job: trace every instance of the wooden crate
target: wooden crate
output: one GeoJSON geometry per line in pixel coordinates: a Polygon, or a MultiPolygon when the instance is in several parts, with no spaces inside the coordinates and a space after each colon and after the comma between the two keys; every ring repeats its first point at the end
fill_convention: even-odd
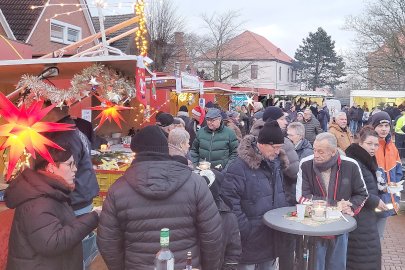
{"type": "Polygon", "coordinates": [[[108,190],[111,186],[117,179],[123,175],[124,171],[122,171],[96,170],[96,176],[100,189],[99,196],[96,196],[93,200],[93,204],[95,207],[100,206],[102,206],[104,200],[105,200],[108,190]]]}

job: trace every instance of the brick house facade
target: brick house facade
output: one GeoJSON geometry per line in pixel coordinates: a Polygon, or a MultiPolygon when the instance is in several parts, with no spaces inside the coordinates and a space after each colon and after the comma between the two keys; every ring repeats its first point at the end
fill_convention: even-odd
{"type": "MultiPolygon", "coordinates": [[[[32,57],[35,58],[57,50],[95,33],[90,14],[87,9],[78,10],[86,4],[85,0],[50,0],[47,6],[32,9],[32,6],[40,6],[45,5],[47,1],[43,0],[2,0],[0,3],[0,9],[14,36],[17,41],[32,45],[32,57]],[[55,6],[52,4],[64,4],[55,6]],[[56,14],[63,14],[55,17],[56,14]]],[[[78,50],[83,50],[93,46],[94,42],[83,46],[78,50]]],[[[4,32],[4,27],[0,31],[4,32]]]]}

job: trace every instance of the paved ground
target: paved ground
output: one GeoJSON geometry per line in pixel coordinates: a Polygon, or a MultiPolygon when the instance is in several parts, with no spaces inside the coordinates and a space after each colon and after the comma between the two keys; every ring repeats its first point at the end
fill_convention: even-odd
{"type": "MultiPolygon", "coordinates": [[[[383,262],[382,270],[405,270],[405,230],[405,212],[402,212],[402,214],[398,216],[390,217],[388,220],[385,233],[385,238],[382,244],[383,262]]],[[[101,256],[98,256],[91,266],[91,270],[107,270],[107,268],[102,260],[101,256]]]]}
{"type": "Polygon", "coordinates": [[[384,233],[385,238],[382,244],[383,264],[382,270],[405,270],[405,261],[404,246],[405,240],[405,212],[402,212],[401,215],[392,217],[389,218],[387,224],[385,234],[384,233]]]}

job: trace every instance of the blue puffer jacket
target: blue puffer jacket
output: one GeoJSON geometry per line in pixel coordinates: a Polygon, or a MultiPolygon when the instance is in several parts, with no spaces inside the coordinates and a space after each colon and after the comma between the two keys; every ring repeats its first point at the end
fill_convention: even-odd
{"type": "Polygon", "coordinates": [[[259,263],[271,260],[277,257],[275,242],[278,233],[265,225],[262,220],[264,214],[270,210],[288,205],[284,191],[282,168],[288,167],[288,160],[283,150],[281,150],[279,157],[273,161],[265,160],[256,147],[255,137],[251,135],[246,135],[242,141],[238,149],[238,157],[229,167],[226,173],[221,192],[223,199],[227,204],[232,206],[232,210],[238,218],[238,222],[241,235],[242,247],[242,254],[240,263],[247,264],[252,264],[259,263]]]}

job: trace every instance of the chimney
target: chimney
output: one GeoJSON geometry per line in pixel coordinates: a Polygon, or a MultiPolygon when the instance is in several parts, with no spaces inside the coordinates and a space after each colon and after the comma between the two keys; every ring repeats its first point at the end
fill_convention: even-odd
{"type": "Polygon", "coordinates": [[[184,44],[184,32],[175,32],[174,34],[174,38],[175,40],[174,41],[176,46],[183,46],[184,44]]]}

